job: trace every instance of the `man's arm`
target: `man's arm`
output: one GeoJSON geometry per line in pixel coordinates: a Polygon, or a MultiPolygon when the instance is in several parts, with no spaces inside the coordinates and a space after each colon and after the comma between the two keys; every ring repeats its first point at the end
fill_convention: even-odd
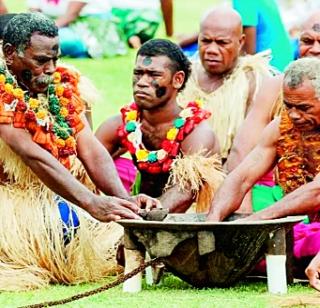
{"type": "MultiPolygon", "coordinates": [[[[250,96],[248,101],[249,111],[244,121],[236,135],[229,155],[226,164],[226,168],[229,173],[236,168],[247,155],[255,146],[257,144],[264,129],[272,120],[272,111],[274,106],[280,95],[282,83],[282,76],[271,77],[267,76],[261,81],[261,85],[255,96],[253,94],[250,96]]],[[[255,86],[254,84],[252,91],[254,94],[255,86]]]]}
{"type": "Polygon", "coordinates": [[[244,26],[243,29],[243,31],[245,35],[245,41],[242,50],[247,54],[255,54],[256,52],[256,27],[252,26],[244,26]]]}
{"type": "Polygon", "coordinates": [[[256,1],[237,0],[233,0],[232,3],[235,10],[240,14],[242,21],[243,27],[243,31],[245,35],[245,42],[243,47],[243,51],[244,51],[248,54],[256,54],[256,28],[258,24],[259,20],[257,9],[258,2],[256,1]]]}
{"type": "MultiPolygon", "coordinates": [[[[182,150],[185,155],[190,155],[204,151],[200,155],[209,156],[219,152],[219,146],[218,141],[215,135],[212,130],[208,125],[206,121],[204,121],[196,127],[194,131],[183,141],[182,146],[182,150]]],[[[170,212],[178,213],[182,213],[186,211],[190,206],[194,200],[194,193],[190,191],[181,191],[177,185],[175,185],[162,194],[160,198],[160,202],[164,208],[168,208],[170,212]]]]}
{"type": "Polygon", "coordinates": [[[309,280],[310,286],[317,290],[320,291],[320,251],[312,260],[305,271],[305,273],[309,280]]]}
{"type": "Polygon", "coordinates": [[[166,35],[170,37],[173,35],[173,1],[171,0],[160,0],[161,4],[161,8],[166,30],[166,35]]]}
{"type": "Polygon", "coordinates": [[[252,187],[256,181],[268,171],[274,165],[276,156],[276,143],[279,137],[279,119],[276,119],[269,124],[265,129],[258,144],[243,161],[241,164],[228,175],[223,184],[218,191],[214,199],[209,212],[208,220],[217,221],[221,221],[239,208],[245,195],[252,187]]]}
{"type": "Polygon", "coordinates": [[[84,129],[78,134],[77,143],[77,148],[78,156],[84,165],[90,177],[93,181],[99,190],[108,195],[116,196],[122,198],[128,198],[129,196],[124,187],[117,173],[115,166],[111,157],[104,147],[99,141],[93,134],[88,125],[86,119],[82,116],[82,121],[86,124],[84,129]]]}
{"type": "Polygon", "coordinates": [[[122,120],[120,115],[118,115],[108,119],[102,124],[100,126],[97,130],[95,134],[96,137],[102,144],[107,150],[112,157],[116,157],[119,152],[121,149],[120,142],[119,138],[117,134],[117,130],[122,124],[122,120]]]}
{"type": "Polygon", "coordinates": [[[99,196],[94,194],[74,178],[66,168],[48,152],[32,141],[31,135],[22,129],[15,128],[9,125],[0,124],[0,137],[15,153],[19,155],[22,159],[32,170],[46,186],[59,195],[71,202],[79,206],[90,213],[95,218],[102,221],[108,221],[123,218],[139,218],[134,212],[138,212],[138,207],[134,204],[127,201],[105,196],[99,196]]]}
{"type": "Polygon", "coordinates": [[[59,28],[67,26],[76,19],[77,19],[80,14],[80,13],[83,8],[87,3],[84,1],[70,1],[67,8],[66,13],[62,16],[61,16],[56,20],[56,24],[59,28]]]}
{"type": "Polygon", "coordinates": [[[320,209],[320,178],[318,175],[313,181],[309,183],[304,185],[292,192],[288,194],[282,199],[271,206],[254,214],[247,217],[246,220],[261,220],[274,219],[294,215],[305,215],[311,213],[317,213],[320,209]]]}

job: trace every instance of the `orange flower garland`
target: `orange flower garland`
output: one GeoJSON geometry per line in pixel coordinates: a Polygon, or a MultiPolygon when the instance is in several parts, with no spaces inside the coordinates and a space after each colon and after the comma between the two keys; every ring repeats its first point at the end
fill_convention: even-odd
{"type": "Polygon", "coordinates": [[[36,98],[30,98],[27,92],[22,90],[8,70],[0,66],[0,123],[12,123],[15,128],[25,128],[31,133],[33,140],[47,150],[69,169],[69,156],[76,153],[76,141],[74,137],[75,133],[82,129],[83,124],[78,114],[83,110],[83,105],[80,99],[77,87],[78,79],[77,75],[64,68],[58,67],[52,77],[52,82],[48,87],[48,92],[46,97],[40,95],[36,98]]]}
{"type": "Polygon", "coordinates": [[[313,180],[320,170],[320,133],[314,132],[307,132],[303,133],[296,128],[295,128],[286,111],[283,111],[281,116],[280,131],[281,136],[280,137],[277,144],[277,154],[279,158],[277,166],[277,180],[279,184],[286,193],[291,192],[300,187],[300,186],[313,180]],[[310,160],[312,164],[309,164],[310,160]]]}
{"type": "Polygon", "coordinates": [[[194,101],[196,102],[191,102],[180,112],[179,117],[174,120],[173,127],[169,129],[166,135],[166,139],[162,141],[161,149],[154,151],[147,150],[142,141],[142,134],[139,121],[140,111],[136,103],[133,103],[121,109],[123,125],[118,128],[118,136],[120,137],[122,145],[131,153],[137,163],[137,168],[153,174],[162,173],[167,173],[170,169],[173,160],[179,154],[181,143],[187,135],[191,133],[195,126],[210,116],[211,113],[201,108],[201,101],[194,101]]]}

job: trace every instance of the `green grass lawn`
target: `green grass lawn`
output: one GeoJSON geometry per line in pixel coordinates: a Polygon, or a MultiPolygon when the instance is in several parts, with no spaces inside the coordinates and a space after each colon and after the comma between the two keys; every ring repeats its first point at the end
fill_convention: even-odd
{"type": "MultiPolygon", "coordinates": [[[[299,305],[299,303],[313,303],[320,308],[320,297],[311,289],[300,284],[289,287],[289,294],[285,296],[272,296],[267,293],[266,282],[243,282],[230,289],[205,289],[201,290],[195,289],[173,276],[168,276],[160,287],[147,287],[139,294],[123,294],[120,286],[95,296],[66,305],[66,307],[154,307],[221,307],[225,308],[234,307],[278,307],[284,303],[289,307],[307,307],[308,304],[299,305]]],[[[119,111],[120,106],[130,101],[131,97],[131,74],[135,56],[135,52],[131,50],[127,56],[110,59],[96,60],[87,59],[75,60],[68,59],[64,60],[73,65],[92,80],[101,93],[102,97],[101,101],[97,103],[94,109],[94,124],[95,128],[104,120],[119,111]]],[[[15,307],[45,301],[58,299],[66,297],[95,288],[108,281],[108,279],[100,283],[71,286],[52,286],[46,289],[24,292],[11,293],[7,292],[0,293],[0,307],[15,307]]],[[[214,4],[216,0],[175,0],[175,33],[185,33],[197,31],[198,21],[204,10],[214,4]]],[[[20,12],[25,9],[25,0],[4,0],[11,11],[20,12]]],[[[158,37],[163,37],[164,30],[162,26],[158,33],[158,37]]]]}

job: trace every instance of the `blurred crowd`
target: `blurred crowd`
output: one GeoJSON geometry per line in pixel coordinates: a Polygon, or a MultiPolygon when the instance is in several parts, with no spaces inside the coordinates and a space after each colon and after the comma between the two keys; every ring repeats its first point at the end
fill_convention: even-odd
{"type": "MultiPolygon", "coordinates": [[[[154,37],[161,23],[164,22],[166,36],[178,40],[179,44],[189,57],[197,51],[197,34],[174,34],[173,24],[174,4],[172,0],[125,0],[121,1],[113,0],[82,0],[78,1],[66,0],[26,0],[28,10],[41,12],[50,17],[55,19],[56,24],[59,28],[59,33],[62,55],[73,57],[108,57],[126,54],[128,48],[139,48],[141,44],[154,37]]],[[[320,3],[316,0],[262,0],[256,1],[234,0],[219,1],[237,10],[241,14],[246,39],[243,49],[244,53],[251,54],[270,49],[272,54],[271,64],[281,70],[293,59],[297,59],[299,55],[298,46],[298,39],[302,24],[310,11],[320,8],[320,3]]],[[[8,13],[6,6],[6,0],[0,0],[0,14],[8,13]]]]}

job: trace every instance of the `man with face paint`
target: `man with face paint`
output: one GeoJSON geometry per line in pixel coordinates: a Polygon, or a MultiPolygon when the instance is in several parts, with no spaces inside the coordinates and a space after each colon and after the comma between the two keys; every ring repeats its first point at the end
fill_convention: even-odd
{"type": "MultiPolygon", "coordinates": [[[[281,112],[281,117],[274,120],[266,127],[257,146],[253,149],[240,165],[228,176],[214,198],[209,215],[207,220],[218,221],[222,220],[238,209],[246,193],[263,174],[272,167],[276,166],[276,175],[277,181],[285,193],[284,198],[270,206],[245,218],[249,220],[272,219],[293,215],[308,214],[312,224],[299,224],[294,227],[294,254],[297,264],[311,259],[320,249],[320,228],[319,215],[320,205],[319,201],[320,139],[320,59],[306,57],[291,63],[285,71],[283,88],[285,109],[281,112]]],[[[306,272],[310,280],[311,285],[319,290],[319,265],[316,258],[306,272]]]]}
{"type": "Polygon", "coordinates": [[[121,114],[107,120],[97,131],[96,135],[114,158],[122,151],[129,151],[139,172],[134,188],[134,192],[142,192],[154,197],[159,197],[163,206],[171,212],[185,212],[197,198],[197,211],[207,211],[208,200],[223,178],[219,168],[219,162],[215,154],[220,150],[214,134],[205,120],[209,116],[208,112],[202,109],[199,101],[189,102],[184,109],[177,105],[176,96],[183,88],[188,79],[190,72],[190,63],[177,45],[169,41],[157,39],[148,41],[138,50],[133,75],[133,91],[134,103],[122,108],[121,114]],[[167,186],[167,190],[163,189],[167,186]]]}
{"type": "Polygon", "coordinates": [[[115,269],[115,254],[118,240],[122,235],[122,229],[116,224],[99,223],[98,221],[108,222],[124,218],[140,219],[137,213],[140,205],[145,202],[152,206],[158,204],[156,200],[142,195],[134,198],[128,196],[118,177],[111,158],[92,133],[84,115],[85,106],[82,97],[82,80],[79,74],[67,68],[56,65],[59,55],[58,29],[50,19],[39,13],[17,14],[8,22],[3,34],[3,48],[4,58],[0,62],[0,204],[2,212],[0,226],[0,264],[0,290],[17,290],[34,288],[53,283],[72,283],[100,279],[115,269]],[[70,205],[58,198],[56,194],[69,201],[70,205]],[[89,189],[76,178],[88,184],[89,189]],[[97,189],[105,194],[96,194],[97,189]],[[81,162],[76,163],[76,156],[81,162]],[[90,177],[90,182],[85,169],[90,177]]]}

